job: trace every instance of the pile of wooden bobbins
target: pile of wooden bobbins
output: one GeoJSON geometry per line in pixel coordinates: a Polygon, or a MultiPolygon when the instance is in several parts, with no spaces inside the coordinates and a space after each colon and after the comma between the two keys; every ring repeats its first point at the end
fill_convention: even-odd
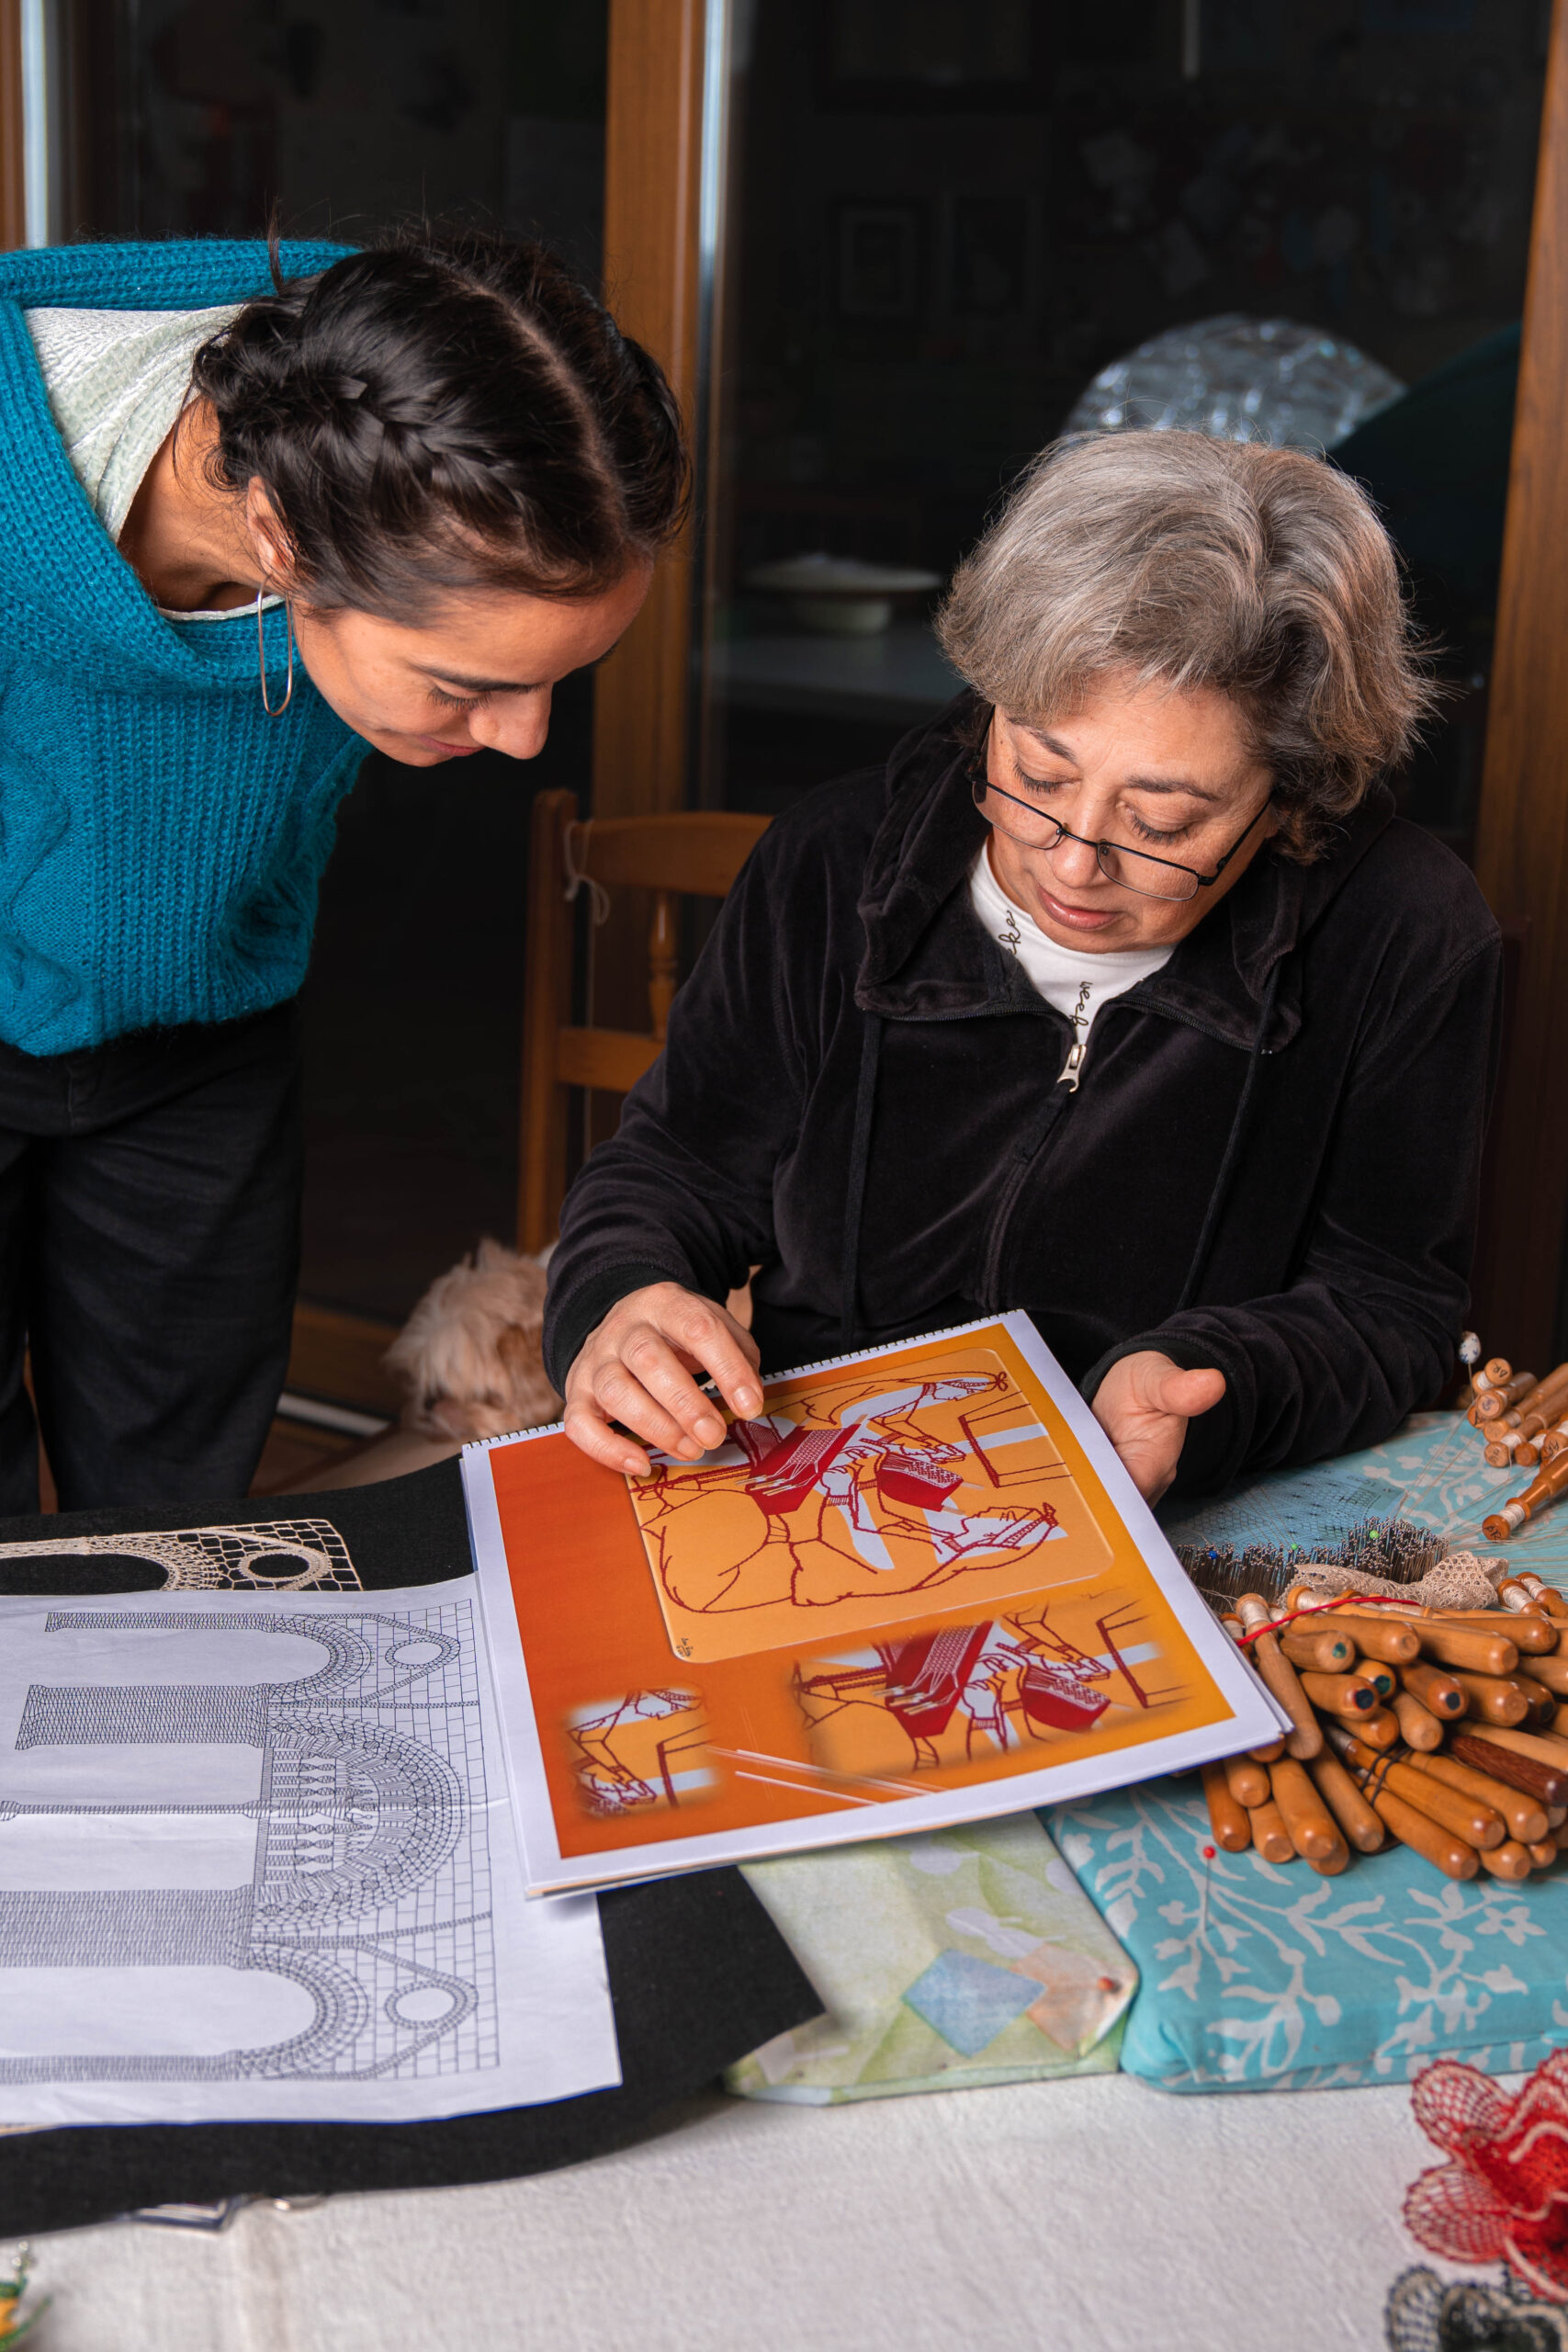
{"type": "Polygon", "coordinates": [[[1470,1387],[1459,1400],[1483,1438],[1483,1457],[1489,1467],[1542,1467],[1530,1487],[1483,1520],[1483,1532],[1488,1541],[1506,1541],[1540,1509],[1568,1489],[1568,1364],[1562,1364],[1541,1381],[1529,1372],[1515,1373],[1507,1360],[1498,1357],[1474,1368],[1470,1387]]]}
{"type": "Polygon", "coordinates": [[[1349,1595],[1329,1601],[1309,1585],[1295,1585],[1275,1607],[1256,1593],[1244,1594],[1224,1622],[1292,1721],[1288,1736],[1248,1755],[1202,1768],[1213,1839],[1231,1853],[1253,1848],[1270,1864],[1303,1860],[1322,1876],[1345,1869],[1352,1849],[1369,1854],[1395,1839],[1457,1881],[1485,1872],[1514,1882],[1551,1866],[1568,1841],[1568,1600],[1532,1575],[1505,1580],[1498,1611],[1427,1611],[1412,1604],[1349,1595]]]}

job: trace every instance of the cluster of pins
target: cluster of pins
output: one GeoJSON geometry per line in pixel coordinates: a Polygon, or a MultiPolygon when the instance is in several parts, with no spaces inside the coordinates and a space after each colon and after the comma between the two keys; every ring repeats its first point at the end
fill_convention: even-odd
{"type": "Polygon", "coordinates": [[[1448,1555],[1448,1540],[1428,1530],[1397,1519],[1382,1521],[1368,1519],[1354,1523],[1338,1544],[1326,1549],[1320,1544],[1278,1547],[1255,1544],[1238,1553],[1232,1547],[1177,1547],[1177,1555],[1186,1573],[1211,1603],[1234,1604],[1244,1592],[1257,1592],[1272,1600],[1280,1600],[1298,1579],[1304,1566],[1344,1567],[1395,1583],[1416,1583],[1428,1574],[1448,1555]]]}
{"type": "Polygon", "coordinates": [[[1483,1458],[1490,1467],[1540,1468],[1531,1486],[1483,1520],[1483,1532],[1489,1541],[1506,1541],[1545,1505],[1568,1489],[1568,1363],[1561,1364],[1543,1380],[1528,1372],[1515,1372],[1507,1360],[1497,1356],[1482,1364],[1476,1335],[1465,1333],[1461,1349],[1461,1360],[1471,1366],[1471,1384],[1460,1400],[1469,1420],[1483,1436],[1483,1458]]]}
{"type": "Polygon", "coordinates": [[[1221,1616],[1291,1720],[1289,1734],[1266,1747],[1202,1770],[1214,1841],[1228,1852],[1253,1848],[1271,1864],[1302,1860],[1323,1876],[1343,1871],[1352,1849],[1371,1853],[1393,1838],[1458,1881],[1486,1873],[1516,1883],[1554,1865],[1568,1838],[1568,1600],[1532,1575],[1506,1580],[1498,1590],[1503,1611],[1427,1611],[1403,1601],[1340,1605],[1303,1583],[1268,1599],[1258,1589],[1241,1592],[1221,1616]]]}

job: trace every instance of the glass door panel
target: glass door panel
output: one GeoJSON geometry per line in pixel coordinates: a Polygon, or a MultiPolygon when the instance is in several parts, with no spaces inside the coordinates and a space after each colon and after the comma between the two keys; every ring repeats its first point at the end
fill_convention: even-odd
{"type": "Polygon", "coordinates": [[[1162,422],[1328,447],[1373,489],[1404,548],[1419,611],[1456,689],[1447,721],[1400,786],[1410,810],[1467,853],[1473,827],[1543,71],[1545,10],[1506,0],[1135,0],[1088,12],[1051,0],[738,0],[732,32],[730,198],[725,221],[699,743],[701,797],[716,804],[773,811],[813,784],[885,753],[956,691],[929,628],[939,590],[1009,481],[1056,434],[1162,422]]]}

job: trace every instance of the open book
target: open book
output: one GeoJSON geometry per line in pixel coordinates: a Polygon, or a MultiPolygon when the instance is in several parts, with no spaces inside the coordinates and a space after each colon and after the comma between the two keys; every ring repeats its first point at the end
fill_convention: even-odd
{"type": "Polygon", "coordinates": [[[630,1480],[589,1462],[557,1428],[468,1448],[464,1485],[531,1894],[550,1893],[993,1816],[1177,1770],[1276,1737],[1280,1713],[1198,1598],[1095,1419],[1024,1316],[1014,1314],[785,1374],[767,1383],[763,1409],[694,1465],[656,1453],[650,1476],[630,1480]]]}

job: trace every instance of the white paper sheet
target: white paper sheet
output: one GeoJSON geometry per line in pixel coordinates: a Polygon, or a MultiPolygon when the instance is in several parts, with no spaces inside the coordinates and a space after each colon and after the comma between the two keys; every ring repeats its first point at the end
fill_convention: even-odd
{"type": "Polygon", "coordinates": [[[135,1594],[87,1600],[0,1598],[0,2123],[24,2125],[248,2120],[411,2120],[553,2100],[619,2083],[618,2054],[595,1897],[526,1901],[480,1611],[472,1579],[371,1594],[135,1594]]]}

